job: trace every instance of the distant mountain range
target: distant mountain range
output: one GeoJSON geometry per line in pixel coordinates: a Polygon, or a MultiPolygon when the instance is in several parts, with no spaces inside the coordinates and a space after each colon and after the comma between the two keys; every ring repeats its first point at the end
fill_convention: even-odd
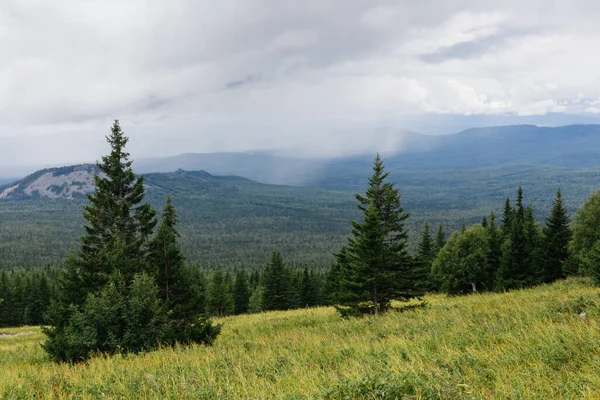
{"type": "MultiPolygon", "coordinates": [[[[576,169],[581,168],[591,168],[600,166],[600,125],[572,125],[561,127],[540,127],[532,125],[520,125],[469,129],[456,134],[433,136],[406,131],[398,132],[399,149],[391,153],[383,153],[385,164],[391,171],[404,170],[470,170],[489,167],[524,165],[551,166],[576,169]]],[[[138,160],[135,164],[136,171],[141,173],[174,171],[179,168],[187,170],[205,170],[217,175],[237,175],[265,183],[318,186],[323,187],[339,187],[345,183],[353,185],[366,176],[374,155],[374,151],[368,154],[328,158],[316,158],[310,159],[278,155],[266,152],[250,153],[236,153],[184,154],[174,157],[138,160]]]]}

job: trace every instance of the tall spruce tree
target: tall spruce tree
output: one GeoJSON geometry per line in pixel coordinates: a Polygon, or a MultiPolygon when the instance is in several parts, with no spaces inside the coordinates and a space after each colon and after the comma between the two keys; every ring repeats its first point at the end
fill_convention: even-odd
{"type": "MultiPolygon", "coordinates": [[[[145,192],[143,177],[136,178],[125,147],[128,141],[116,119],[107,140],[112,150],[98,165],[100,173],[94,176],[96,191],[88,196],[89,204],[84,207],[83,215],[86,221],[79,251],[68,258],[57,288],[57,300],[52,303],[47,315],[49,326],[43,330],[48,337],[43,347],[55,361],[73,361],[86,359],[95,352],[134,352],[151,349],[180,340],[181,336],[166,333],[179,331],[173,328],[173,320],[166,311],[157,286],[157,271],[167,265],[169,276],[183,261],[176,243],[176,232],[173,227],[176,222],[174,210],[168,209],[157,239],[152,241],[151,235],[157,223],[155,210],[144,199],[145,192]]],[[[191,329],[183,339],[196,342],[211,342],[219,333],[219,326],[215,327],[206,319],[197,319],[187,324],[191,329]]],[[[173,300],[171,286],[163,286],[163,295],[175,309],[183,300],[173,300]]]]}
{"type": "Polygon", "coordinates": [[[313,272],[309,272],[308,268],[305,268],[302,275],[300,286],[299,303],[299,307],[313,307],[318,304],[319,296],[319,289],[316,277],[313,272]]]}
{"type": "Polygon", "coordinates": [[[524,280],[525,284],[529,286],[534,285],[540,282],[543,273],[542,258],[542,254],[541,250],[542,246],[542,232],[541,228],[537,222],[534,215],[532,206],[528,205],[525,210],[524,225],[525,249],[524,268],[526,276],[524,280]]]}
{"type": "Polygon", "coordinates": [[[438,252],[443,248],[446,242],[446,234],[445,232],[442,224],[440,224],[438,230],[436,237],[437,251],[438,252]]]}
{"type": "Polygon", "coordinates": [[[550,215],[546,221],[546,225],[543,230],[543,268],[541,280],[546,283],[551,282],[564,277],[563,265],[569,257],[569,251],[568,247],[572,237],[570,225],[570,219],[564,204],[560,189],[558,189],[553,204],[550,215]]]}
{"type": "Polygon", "coordinates": [[[91,204],[84,206],[83,216],[87,223],[84,227],[85,233],[81,240],[81,247],[78,253],[68,258],[65,264],[65,272],[62,278],[59,293],[65,303],[82,304],[89,293],[96,291],[108,282],[110,276],[118,269],[126,283],[131,283],[136,273],[149,272],[148,257],[149,238],[157,223],[155,210],[144,199],[145,190],[143,177],[136,178],[128,154],[124,149],[128,141],[116,119],[109,134],[106,138],[111,147],[110,154],[102,157],[102,161],[97,165],[101,173],[94,176],[96,191],[86,196],[91,204]],[[116,251],[121,253],[118,266],[111,261],[116,251]]]}
{"type": "Polygon", "coordinates": [[[502,243],[501,232],[497,229],[496,222],[496,214],[491,210],[487,231],[488,229],[489,249],[490,252],[488,256],[489,275],[486,280],[487,287],[490,289],[495,287],[495,281],[497,273],[500,268],[501,256],[501,249],[502,243]]]}
{"type": "Polygon", "coordinates": [[[211,315],[219,317],[229,315],[234,313],[234,302],[232,290],[228,280],[227,276],[220,271],[214,271],[209,282],[206,302],[207,312],[211,315]]]}
{"type": "Polygon", "coordinates": [[[233,290],[234,306],[234,310],[235,314],[240,314],[247,313],[249,309],[249,303],[251,294],[247,277],[245,270],[241,269],[236,273],[234,286],[233,290]]]}
{"type": "Polygon", "coordinates": [[[505,239],[509,237],[512,228],[513,214],[513,209],[509,197],[507,197],[505,201],[503,211],[501,223],[500,227],[503,238],[505,239]]]}
{"type": "Polygon", "coordinates": [[[348,238],[348,243],[338,255],[338,262],[342,264],[340,274],[342,296],[338,296],[339,305],[338,309],[343,314],[349,315],[367,312],[377,314],[388,309],[392,300],[406,300],[423,295],[423,291],[419,284],[422,279],[427,279],[422,274],[422,270],[409,254],[407,248],[407,231],[403,225],[408,216],[402,208],[398,189],[392,183],[386,182],[389,173],[385,171],[382,159],[377,154],[373,166],[373,173],[369,180],[369,187],[364,196],[357,194],[358,207],[363,215],[362,222],[352,221],[352,235],[348,238]]]}
{"type": "Polygon", "coordinates": [[[292,279],[290,270],[286,265],[279,251],[274,251],[270,261],[265,269],[263,277],[263,308],[265,311],[276,310],[286,310],[292,308],[295,302],[295,294],[292,285],[292,279]]]}
{"type": "Polygon", "coordinates": [[[432,264],[438,252],[437,244],[433,236],[432,236],[429,223],[426,221],[423,228],[420,241],[417,248],[416,260],[422,269],[423,274],[426,278],[420,284],[424,290],[429,291],[439,289],[435,283],[431,271],[432,264]]]}
{"type": "Polygon", "coordinates": [[[502,291],[527,286],[528,283],[529,269],[527,262],[527,240],[525,232],[525,208],[523,205],[523,191],[520,185],[517,192],[517,200],[514,209],[510,206],[510,202],[508,199],[505,203],[502,228],[504,235],[507,235],[502,246],[502,253],[501,264],[496,277],[496,289],[502,291]]]}

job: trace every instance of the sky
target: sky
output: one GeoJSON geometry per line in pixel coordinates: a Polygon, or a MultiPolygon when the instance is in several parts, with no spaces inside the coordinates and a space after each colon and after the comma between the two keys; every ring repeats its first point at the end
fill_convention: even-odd
{"type": "Polygon", "coordinates": [[[22,165],[48,165],[97,160],[107,149],[104,138],[116,117],[131,140],[129,148],[133,158],[169,156],[185,152],[283,150],[304,156],[350,153],[378,145],[380,128],[399,130],[379,146],[401,148],[403,128],[430,134],[452,133],[467,127],[519,123],[546,125],[600,122],[600,2],[589,0],[472,0],[404,1],[344,0],[218,0],[1,0],[0,13],[0,177],[22,165]]]}

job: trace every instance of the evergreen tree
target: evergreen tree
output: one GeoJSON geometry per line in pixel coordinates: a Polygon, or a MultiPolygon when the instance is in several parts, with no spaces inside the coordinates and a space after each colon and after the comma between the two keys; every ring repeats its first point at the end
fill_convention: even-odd
{"type": "Polygon", "coordinates": [[[352,221],[352,233],[347,245],[338,256],[338,262],[342,264],[341,273],[341,290],[343,297],[337,297],[340,302],[338,309],[344,315],[366,312],[377,314],[388,309],[392,300],[406,300],[423,295],[423,290],[419,288],[419,281],[427,278],[422,275],[422,269],[413,260],[407,250],[407,232],[403,224],[408,217],[401,205],[399,191],[390,183],[385,181],[389,173],[385,171],[381,158],[377,154],[373,166],[373,174],[369,180],[369,187],[364,196],[357,194],[358,207],[363,215],[363,222],[352,221]]]}
{"type": "Polygon", "coordinates": [[[94,178],[96,189],[94,193],[86,195],[91,204],[84,206],[83,215],[87,223],[84,227],[85,233],[81,240],[82,244],[78,254],[68,258],[65,266],[66,270],[61,282],[59,293],[66,304],[81,304],[89,293],[96,291],[104,285],[117,267],[109,261],[116,252],[120,252],[123,258],[119,264],[119,272],[129,284],[136,272],[150,272],[147,261],[149,238],[156,224],[155,212],[148,202],[144,203],[144,177],[136,178],[132,168],[132,163],[125,149],[128,140],[116,119],[107,140],[111,147],[110,154],[102,157],[102,162],[97,164],[100,171],[94,178]]]}
{"type": "Polygon", "coordinates": [[[531,286],[540,282],[542,274],[542,255],[541,251],[542,243],[542,231],[534,216],[532,205],[528,205],[525,210],[524,228],[525,240],[525,249],[524,268],[526,276],[524,280],[525,284],[531,286]]]}
{"type": "Polygon", "coordinates": [[[427,278],[420,283],[424,291],[428,291],[435,290],[439,287],[433,282],[433,278],[431,271],[432,264],[438,252],[437,245],[431,233],[429,224],[426,220],[421,235],[421,239],[418,245],[417,249],[416,262],[420,264],[420,268],[422,268],[422,273],[427,278]]]}
{"type": "Polygon", "coordinates": [[[220,317],[233,314],[234,310],[234,302],[231,288],[225,275],[220,271],[216,271],[212,274],[208,289],[206,302],[207,308],[207,314],[220,317]]]}
{"type": "Polygon", "coordinates": [[[234,310],[235,314],[247,313],[249,309],[250,293],[248,282],[246,274],[244,270],[240,269],[236,274],[233,292],[234,300],[234,310]]]}
{"type": "Polygon", "coordinates": [[[505,204],[503,223],[502,228],[508,236],[502,246],[502,253],[501,264],[496,277],[496,289],[500,291],[523,287],[527,285],[530,271],[527,261],[527,240],[525,232],[525,209],[523,205],[523,189],[519,186],[517,194],[517,202],[513,211],[508,200],[505,204]]]}
{"type": "Polygon", "coordinates": [[[560,189],[558,189],[553,204],[550,215],[546,221],[546,225],[543,230],[543,236],[544,240],[543,245],[544,253],[543,266],[544,266],[541,280],[544,282],[552,282],[565,276],[563,269],[563,265],[569,257],[569,251],[568,246],[572,236],[569,217],[563,201],[560,189]]]}
{"type": "Polygon", "coordinates": [[[279,251],[274,251],[270,260],[264,272],[263,281],[263,285],[264,289],[262,306],[265,311],[276,310],[286,310],[293,307],[294,297],[291,278],[291,274],[282,257],[279,251]]]}
{"type": "Polygon", "coordinates": [[[491,210],[488,227],[487,227],[489,243],[489,248],[488,263],[489,269],[487,278],[485,279],[487,287],[490,289],[495,286],[495,279],[499,269],[500,269],[501,257],[501,246],[502,244],[501,233],[496,226],[496,214],[491,210]]]}
{"type": "Polygon", "coordinates": [[[440,224],[438,230],[436,238],[437,249],[438,253],[444,246],[446,242],[446,235],[444,230],[443,225],[440,224]]]}
{"type": "Polygon", "coordinates": [[[263,286],[259,284],[255,288],[252,292],[249,301],[249,313],[259,313],[264,311],[263,306],[264,290],[263,286]]]}
{"type": "Polygon", "coordinates": [[[303,272],[300,286],[299,307],[313,307],[317,305],[319,295],[318,290],[318,286],[314,274],[310,273],[306,267],[303,272]]]}
{"type": "Polygon", "coordinates": [[[95,174],[96,191],[88,196],[89,204],[84,207],[85,231],[79,251],[68,258],[58,286],[57,300],[52,303],[47,314],[49,326],[43,331],[49,337],[43,346],[53,360],[84,360],[96,351],[111,353],[118,351],[131,352],[155,348],[161,343],[169,344],[175,341],[211,343],[221,330],[203,317],[194,318],[189,312],[195,307],[189,307],[193,298],[186,283],[187,277],[181,277],[183,258],[176,241],[177,233],[174,228],[177,218],[172,204],[168,200],[159,234],[155,239],[150,238],[157,222],[156,213],[144,199],[145,192],[143,177],[138,178],[134,175],[129,155],[125,150],[128,140],[116,120],[107,139],[112,151],[97,164],[101,174],[95,174]],[[161,298],[158,294],[157,279],[161,282],[161,298]]]}
{"type": "Polygon", "coordinates": [[[507,197],[504,205],[501,223],[500,227],[503,238],[508,238],[512,229],[513,211],[509,197],[507,197]]]}

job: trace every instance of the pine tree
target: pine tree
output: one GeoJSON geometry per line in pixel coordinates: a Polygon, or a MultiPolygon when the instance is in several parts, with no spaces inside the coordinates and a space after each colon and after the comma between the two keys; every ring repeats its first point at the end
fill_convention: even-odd
{"type": "Polygon", "coordinates": [[[546,221],[546,225],[543,230],[544,249],[542,282],[552,282],[565,276],[563,269],[563,265],[569,257],[569,251],[568,247],[572,237],[572,233],[570,227],[570,220],[562,198],[560,189],[558,189],[553,204],[550,215],[546,221]]]}
{"type": "Polygon", "coordinates": [[[286,310],[292,308],[294,300],[294,296],[291,279],[291,274],[282,257],[279,251],[274,251],[270,260],[264,272],[263,281],[264,292],[263,293],[263,308],[265,311],[276,310],[286,310]]]}
{"type": "Polygon", "coordinates": [[[392,300],[406,300],[421,296],[424,291],[418,287],[420,280],[427,278],[422,275],[422,270],[409,254],[407,248],[407,231],[403,225],[408,216],[402,209],[399,192],[392,183],[386,182],[389,173],[385,171],[381,158],[377,154],[373,166],[373,174],[369,180],[369,187],[364,196],[357,194],[358,207],[363,215],[363,222],[352,221],[352,234],[348,240],[348,245],[338,254],[338,262],[342,264],[340,290],[342,296],[338,296],[340,312],[345,315],[366,312],[377,314],[388,309],[392,300]]]}
{"type": "Polygon", "coordinates": [[[235,314],[240,314],[247,313],[249,309],[250,291],[246,274],[244,270],[240,269],[236,274],[234,286],[233,290],[234,304],[234,310],[235,314]]]}

